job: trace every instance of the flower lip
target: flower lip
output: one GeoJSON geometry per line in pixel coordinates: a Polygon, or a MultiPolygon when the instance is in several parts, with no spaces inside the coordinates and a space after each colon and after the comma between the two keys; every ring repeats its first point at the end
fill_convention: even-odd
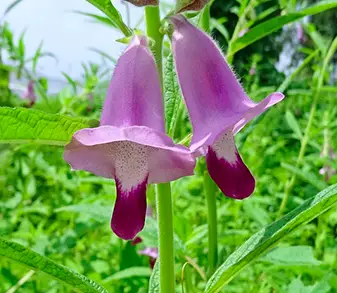
{"type": "Polygon", "coordinates": [[[123,128],[105,125],[95,128],[88,128],[80,130],[75,133],[71,142],[66,146],[64,156],[65,160],[71,165],[74,170],[80,169],[88,171],[100,176],[108,178],[114,177],[114,169],[111,155],[109,153],[109,145],[121,143],[128,141],[136,144],[145,146],[150,149],[149,156],[147,160],[149,171],[148,183],[160,183],[175,180],[184,176],[194,175],[195,160],[187,147],[180,145],[175,145],[171,138],[159,131],[154,130],[144,126],[135,126],[123,128]],[[85,160],[80,160],[85,156],[85,160]],[[96,165],[100,162],[100,167],[96,165]]]}

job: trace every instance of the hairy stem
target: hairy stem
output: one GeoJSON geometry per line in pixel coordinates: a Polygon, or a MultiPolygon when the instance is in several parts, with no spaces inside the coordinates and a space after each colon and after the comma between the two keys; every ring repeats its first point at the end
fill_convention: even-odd
{"type": "MultiPolygon", "coordinates": [[[[160,288],[160,293],[171,293],[175,292],[174,256],[173,231],[173,219],[172,200],[170,183],[157,184],[157,212],[158,216],[159,256],[160,288]]],[[[145,16],[147,36],[154,42],[152,49],[156,62],[160,79],[161,85],[163,85],[162,58],[162,46],[163,36],[160,32],[160,28],[161,24],[159,6],[147,6],[145,9],[145,16]]]]}

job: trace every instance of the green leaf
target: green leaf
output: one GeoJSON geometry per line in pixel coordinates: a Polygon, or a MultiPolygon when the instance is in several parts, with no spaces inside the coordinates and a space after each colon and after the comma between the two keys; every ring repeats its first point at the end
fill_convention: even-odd
{"type": "Polygon", "coordinates": [[[116,27],[120,29],[122,33],[126,36],[131,36],[132,34],[132,30],[123,22],[122,17],[118,11],[112,4],[110,0],[85,0],[95,6],[97,8],[109,17],[116,27]]]}
{"type": "Polygon", "coordinates": [[[303,133],[302,135],[301,129],[295,117],[292,112],[288,110],[285,115],[286,120],[288,125],[293,131],[298,138],[301,139],[303,138],[303,133]]]}
{"type": "Polygon", "coordinates": [[[309,183],[316,187],[319,190],[321,190],[327,187],[327,183],[324,181],[319,179],[317,175],[315,173],[307,171],[308,170],[303,170],[293,165],[282,162],[281,165],[281,166],[300,178],[304,181],[309,183]]]}
{"type": "Polygon", "coordinates": [[[327,1],[321,1],[316,4],[296,13],[292,13],[285,15],[275,17],[258,25],[254,27],[250,30],[242,37],[237,39],[232,43],[231,48],[229,55],[232,56],[232,55],[258,40],[280,29],[285,25],[296,21],[306,16],[311,15],[317,14],[332,8],[337,7],[337,0],[329,0],[327,1]]]}
{"type": "Polygon", "coordinates": [[[96,14],[79,11],[76,10],[72,12],[82,15],[87,16],[95,20],[96,22],[101,23],[106,25],[111,26],[115,28],[118,28],[117,24],[114,21],[107,17],[96,14]]]}
{"type": "Polygon", "coordinates": [[[159,293],[160,291],[160,284],[159,269],[160,265],[159,264],[159,259],[157,259],[157,260],[154,267],[152,274],[150,278],[149,284],[149,288],[148,293],[159,293]]]}
{"type": "Polygon", "coordinates": [[[92,120],[87,120],[79,118],[74,118],[62,115],[50,114],[44,113],[44,112],[31,109],[18,108],[0,107],[0,143],[26,143],[33,142],[41,144],[58,145],[62,146],[69,142],[74,132],[80,129],[88,127],[93,127],[94,121],[92,120]]]}
{"type": "Polygon", "coordinates": [[[108,293],[108,291],[98,284],[88,279],[84,276],[80,274],[75,272],[68,268],[58,264],[48,258],[41,255],[19,244],[5,240],[0,237],[0,256],[6,257],[12,260],[16,261],[29,267],[37,271],[41,271],[49,275],[54,278],[59,280],[69,285],[78,292],[99,293],[108,293]]]}
{"type": "Polygon", "coordinates": [[[313,248],[309,246],[294,246],[290,247],[280,247],[276,248],[263,257],[261,260],[278,265],[283,265],[290,266],[288,265],[301,266],[320,265],[321,262],[316,259],[313,254],[313,248]]]}
{"type": "Polygon", "coordinates": [[[291,280],[293,281],[289,284],[287,292],[290,293],[295,293],[293,292],[300,293],[310,293],[312,288],[313,287],[306,287],[298,277],[297,279],[291,280]]]}
{"type": "Polygon", "coordinates": [[[177,122],[178,115],[179,109],[182,103],[182,99],[180,93],[179,86],[177,81],[177,77],[175,72],[173,58],[171,53],[167,58],[164,71],[164,81],[165,103],[165,109],[166,127],[168,134],[172,136],[174,133],[175,126],[177,122]]]}
{"type": "Polygon", "coordinates": [[[218,292],[229,282],[234,278],[234,276],[255,260],[262,255],[281,240],[302,225],[317,217],[337,203],[337,184],[336,184],[329,187],[313,197],[307,200],[300,206],[283,217],[264,228],[249,238],[246,242],[227,258],[227,259],[211,277],[206,286],[205,292],[209,293],[218,292]]]}
{"type": "Polygon", "coordinates": [[[138,277],[150,277],[151,273],[151,269],[148,267],[132,267],[125,269],[116,273],[109,277],[103,280],[102,283],[106,284],[109,283],[123,279],[138,277]]]}
{"type": "Polygon", "coordinates": [[[59,208],[55,210],[56,213],[63,212],[70,212],[84,214],[91,217],[97,221],[102,222],[107,222],[110,220],[111,216],[111,206],[104,206],[97,204],[79,204],[77,205],[72,205],[59,208]]]}

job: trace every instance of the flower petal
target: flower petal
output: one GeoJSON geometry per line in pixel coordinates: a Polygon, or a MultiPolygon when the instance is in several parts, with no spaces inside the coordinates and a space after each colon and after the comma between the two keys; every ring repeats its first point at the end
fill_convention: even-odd
{"type": "MultiPolygon", "coordinates": [[[[116,160],[124,156],[120,155],[123,153],[121,149],[125,143],[130,143],[137,146],[137,152],[146,152],[146,157],[145,159],[149,183],[160,183],[174,180],[184,176],[193,175],[195,160],[188,149],[183,146],[175,145],[170,137],[161,132],[153,130],[147,127],[137,126],[122,128],[111,126],[99,126],[101,127],[84,129],[77,131],[74,135],[72,140],[65,148],[64,159],[71,165],[73,169],[85,170],[107,178],[115,178],[116,160]]],[[[124,153],[130,155],[130,150],[124,148],[124,153]]],[[[131,156],[125,158],[131,158],[131,156]]]]}
{"type": "Polygon", "coordinates": [[[116,177],[117,196],[111,222],[111,227],[115,234],[121,238],[125,240],[131,240],[143,229],[145,221],[146,209],[146,194],[147,178],[134,187],[125,189],[120,181],[116,177]]]}
{"type": "Polygon", "coordinates": [[[221,133],[235,129],[240,129],[254,117],[260,114],[272,105],[282,100],[284,96],[280,93],[275,93],[262,102],[257,104],[250,100],[223,56],[220,50],[215,43],[208,35],[191,24],[181,14],[171,17],[174,28],[172,39],[173,52],[179,81],[188,110],[193,128],[193,137],[191,143],[191,151],[194,152],[201,148],[207,151],[207,146],[212,145],[214,141],[221,133]],[[236,126],[237,122],[241,125],[236,126]]]}
{"type": "Polygon", "coordinates": [[[158,257],[158,248],[147,247],[142,250],[138,251],[139,254],[148,256],[154,259],[157,259],[158,257]]]}
{"type": "Polygon", "coordinates": [[[206,158],[207,165],[210,176],[226,196],[237,199],[243,199],[249,196],[253,193],[255,186],[255,182],[254,178],[242,160],[236,148],[233,135],[230,131],[221,135],[212,146],[209,146],[206,158]]]}
{"type": "Polygon", "coordinates": [[[119,59],[115,69],[113,75],[104,104],[101,119],[101,125],[126,126],[134,126],[132,125],[146,126],[164,132],[165,128],[163,117],[163,107],[162,96],[158,74],[154,59],[148,47],[146,38],[141,36],[135,36],[126,50],[119,59]]]}

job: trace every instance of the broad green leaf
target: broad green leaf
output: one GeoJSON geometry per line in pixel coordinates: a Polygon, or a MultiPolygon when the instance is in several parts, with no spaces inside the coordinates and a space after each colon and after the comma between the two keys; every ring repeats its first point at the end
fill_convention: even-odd
{"type": "Polygon", "coordinates": [[[160,267],[159,263],[159,259],[157,259],[157,260],[154,267],[152,274],[150,278],[149,284],[149,288],[148,293],[159,293],[160,291],[160,286],[159,267],[160,267]]]}
{"type": "Polygon", "coordinates": [[[177,77],[175,72],[173,58],[172,54],[170,54],[167,59],[164,71],[164,80],[165,102],[165,106],[166,128],[169,135],[173,136],[176,123],[178,123],[177,119],[179,115],[178,114],[180,108],[183,103],[180,93],[179,86],[177,81],[177,77]]]}
{"type": "Polygon", "coordinates": [[[276,17],[262,23],[254,27],[250,30],[243,36],[237,39],[232,43],[231,48],[229,55],[232,56],[232,55],[258,40],[280,29],[285,25],[296,21],[306,16],[311,15],[317,14],[335,7],[337,7],[337,0],[329,0],[327,1],[321,1],[314,5],[304,9],[296,13],[292,13],[276,17]]]}
{"type": "Polygon", "coordinates": [[[317,260],[314,256],[313,252],[313,248],[309,246],[293,246],[289,247],[278,247],[271,251],[260,260],[272,263],[278,265],[283,265],[287,266],[292,265],[297,266],[301,266],[320,265],[321,262],[317,260]]]}
{"type": "Polygon", "coordinates": [[[110,0],[85,0],[95,6],[97,8],[109,17],[116,27],[120,29],[122,33],[126,36],[131,36],[132,34],[132,30],[123,22],[121,14],[118,11],[112,4],[110,0]]]}
{"type": "Polygon", "coordinates": [[[68,268],[58,264],[48,258],[41,255],[17,243],[8,241],[0,238],[0,256],[16,261],[33,269],[37,271],[41,271],[51,276],[52,277],[61,281],[72,287],[72,288],[78,292],[93,293],[108,293],[108,291],[98,284],[88,279],[84,276],[80,274],[75,272],[68,268]]]}
{"type": "Polygon", "coordinates": [[[0,143],[26,143],[33,142],[41,144],[58,145],[62,146],[69,142],[74,132],[80,129],[94,126],[95,121],[69,117],[64,115],[48,114],[41,111],[31,109],[19,108],[0,107],[0,143]]]}
{"type": "Polygon", "coordinates": [[[105,284],[110,283],[114,281],[118,281],[122,279],[132,278],[137,277],[150,277],[151,273],[151,269],[148,267],[131,267],[126,269],[125,269],[116,273],[109,277],[103,280],[102,283],[105,284]]]}
{"type": "Polygon", "coordinates": [[[301,129],[295,117],[292,112],[288,110],[285,115],[286,121],[288,125],[299,139],[302,139],[303,137],[303,133],[302,135],[301,129]]]}
{"type": "Polygon", "coordinates": [[[337,203],[337,184],[336,184],[329,187],[313,197],[307,200],[300,206],[283,217],[264,228],[252,236],[232,254],[227,259],[211,277],[206,286],[205,292],[209,293],[218,292],[242,270],[247,266],[266,252],[281,240],[302,225],[317,217],[337,203]]]}

